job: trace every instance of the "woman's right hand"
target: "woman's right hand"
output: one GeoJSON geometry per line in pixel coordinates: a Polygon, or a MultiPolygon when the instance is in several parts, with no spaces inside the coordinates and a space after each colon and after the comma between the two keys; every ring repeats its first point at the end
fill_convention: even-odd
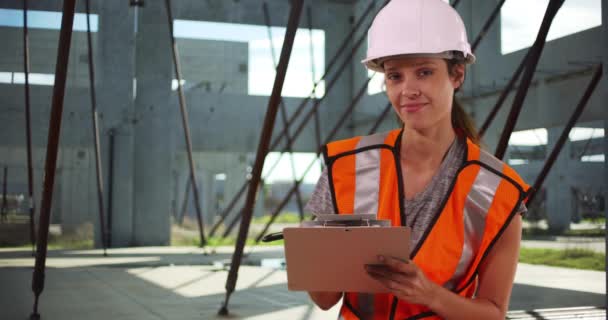
{"type": "Polygon", "coordinates": [[[341,298],[343,294],[342,292],[307,292],[316,305],[323,310],[328,310],[336,304],[341,298]]]}

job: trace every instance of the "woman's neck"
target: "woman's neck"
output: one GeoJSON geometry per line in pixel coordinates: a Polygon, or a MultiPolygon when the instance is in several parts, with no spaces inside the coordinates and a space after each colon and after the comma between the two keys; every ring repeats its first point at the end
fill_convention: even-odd
{"type": "Polygon", "coordinates": [[[401,160],[403,164],[412,165],[416,167],[421,166],[427,167],[428,166],[434,167],[440,165],[448,149],[454,141],[456,135],[452,127],[436,127],[423,130],[419,130],[405,127],[401,143],[401,160]]]}

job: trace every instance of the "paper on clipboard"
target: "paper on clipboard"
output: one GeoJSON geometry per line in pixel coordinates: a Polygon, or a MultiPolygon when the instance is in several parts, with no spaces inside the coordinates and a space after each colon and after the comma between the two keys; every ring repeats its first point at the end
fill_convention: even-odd
{"type": "Polygon", "coordinates": [[[377,264],[377,255],[385,255],[407,260],[410,252],[410,237],[411,231],[409,227],[381,227],[375,226],[345,227],[333,226],[331,227],[311,227],[285,228],[283,232],[285,241],[285,250],[289,290],[300,291],[359,292],[375,293],[380,292],[389,292],[386,288],[368,275],[364,268],[365,264],[377,264]]]}

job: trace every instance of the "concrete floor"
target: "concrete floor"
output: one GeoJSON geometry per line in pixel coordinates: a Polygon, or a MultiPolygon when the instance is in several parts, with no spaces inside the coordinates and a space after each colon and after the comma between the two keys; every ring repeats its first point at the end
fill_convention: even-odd
{"type": "MultiPolygon", "coordinates": [[[[39,311],[43,319],[182,319],[225,319],[216,315],[224,299],[227,271],[213,266],[213,261],[227,261],[231,256],[232,248],[220,248],[214,253],[204,256],[202,250],[195,248],[150,247],[150,248],[109,249],[109,257],[103,257],[100,250],[48,251],[45,289],[40,298],[39,311]]],[[[509,318],[516,319],[605,319],[605,310],[596,308],[605,305],[605,272],[588,271],[520,264],[512,297],[509,318]]],[[[253,250],[239,273],[236,292],[232,295],[229,303],[230,319],[335,319],[338,311],[337,307],[324,312],[312,305],[305,293],[287,291],[285,271],[255,266],[263,259],[282,258],[282,247],[258,247],[253,250]]],[[[0,249],[0,319],[26,319],[32,311],[33,295],[30,288],[34,260],[29,249],[0,249]]]]}

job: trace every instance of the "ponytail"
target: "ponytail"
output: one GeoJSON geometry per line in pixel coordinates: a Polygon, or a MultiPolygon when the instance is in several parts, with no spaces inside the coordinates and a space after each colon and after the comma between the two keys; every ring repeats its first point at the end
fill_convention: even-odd
{"type": "MultiPolygon", "coordinates": [[[[464,109],[456,97],[456,93],[460,88],[459,86],[455,91],[453,96],[451,116],[452,120],[452,126],[459,135],[464,135],[474,143],[478,145],[480,144],[480,138],[474,123],[474,121],[464,109]]],[[[455,51],[456,57],[452,59],[446,59],[449,74],[454,75],[456,65],[466,65],[463,54],[455,51]]],[[[463,75],[462,83],[464,83],[464,73],[463,75]]]]}
{"type": "Polygon", "coordinates": [[[469,138],[473,143],[478,144],[480,143],[479,135],[475,127],[473,119],[466,112],[462,106],[458,101],[454,95],[453,99],[451,115],[452,120],[452,124],[454,128],[458,134],[462,134],[469,138]]]}

